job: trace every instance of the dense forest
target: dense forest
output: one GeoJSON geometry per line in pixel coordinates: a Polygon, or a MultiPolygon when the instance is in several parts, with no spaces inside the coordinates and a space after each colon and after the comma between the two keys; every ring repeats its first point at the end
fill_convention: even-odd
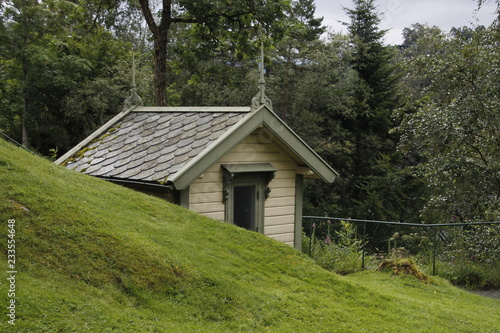
{"type": "Polygon", "coordinates": [[[259,47],[264,43],[267,90],[277,114],[287,123],[341,175],[332,185],[311,181],[306,185],[306,214],[429,223],[500,219],[500,26],[496,20],[491,26],[466,26],[444,31],[437,27],[416,23],[404,29],[402,45],[387,45],[384,40],[386,31],[380,29],[381,15],[374,0],[356,0],[345,10],[349,18],[346,34],[329,31],[315,11],[314,0],[259,0],[238,2],[227,0],[206,1],[164,0],[151,3],[147,0],[10,0],[0,2],[0,131],[43,155],[60,156],[121,110],[130,90],[133,55],[136,60],[136,81],[139,94],[146,105],[248,105],[257,91],[259,47]]]}

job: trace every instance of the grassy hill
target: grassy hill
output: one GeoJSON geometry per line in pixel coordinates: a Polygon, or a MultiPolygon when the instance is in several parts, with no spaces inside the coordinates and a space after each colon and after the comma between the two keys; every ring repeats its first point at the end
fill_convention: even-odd
{"type": "Polygon", "coordinates": [[[393,277],[388,273],[365,272],[344,277],[323,270],[308,258],[289,247],[258,234],[200,216],[190,211],[121,187],[64,169],[0,140],[0,248],[3,254],[0,284],[0,332],[11,332],[451,332],[500,332],[500,301],[481,297],[456,288],[439,279],[429,284],[423,284],[411,276],[393,277]],[[15,219],[16,270],[15,293],[16,315],[15,326],[8,323],[7,308],[10,302],[7,260],[8,220],[15,219]]]}

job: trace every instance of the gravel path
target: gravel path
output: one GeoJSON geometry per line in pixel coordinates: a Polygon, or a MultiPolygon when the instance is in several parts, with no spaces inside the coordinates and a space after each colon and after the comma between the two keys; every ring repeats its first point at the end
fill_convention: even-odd
{"type": "Polygon", "coordinates": [[[483,291],[470,291],[476,294],[481,296],[493,298],[498,299],[500,300],[500,290],[487,290],[483,291]]]}

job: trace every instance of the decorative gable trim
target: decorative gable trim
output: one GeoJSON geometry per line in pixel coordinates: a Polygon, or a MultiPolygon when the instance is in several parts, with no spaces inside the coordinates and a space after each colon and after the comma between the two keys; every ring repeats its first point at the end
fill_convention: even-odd
{"type": "Polygon", "coordinates": [[[174,184],[175,188],[179,190],[185,189],[207,169],[231,149],[237,145],[261,125],[265,126],[268,129],[291,151],[306,165],[318,175],[322,179],[330,183],[338,176],[337,172],[334,170],[301,139],[275,114],[265,105],[262,106],[248,114],[237,124],[225,133],[200,154],[187,163],[175,175],[170,181],[174,184]]]}
{"type": "Polygon", "coordinates": [[[200,154],[185,164],[183,168],[178,171],[170,181],[174,184],[175,188],[179,190],[185,189],[207,169],[232,148],[239,143],[251,133],[261,124],[262,120],[258,113],[254,111],[245,116],[240,122],[227,131],[200,154]]]}

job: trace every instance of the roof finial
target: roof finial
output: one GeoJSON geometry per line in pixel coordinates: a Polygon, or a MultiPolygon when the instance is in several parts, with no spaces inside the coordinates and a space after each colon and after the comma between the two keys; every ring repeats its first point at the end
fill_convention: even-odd
{"type": "Polygon", "coordinates": [[[131,95],[125,100],[123,110],[126,110],[133,106],[142,106],[143,104],[142,100],[138,94],[137,93],[136,83],[135,76],[135,56],[133,53],[132,70],[132,83],[130,91],[131,91],[131,95]]]}
{"type": "Polygon", "coordinates": [[[132,88],[136,88],[135,73],[135,56],[136,55],[132,54],[133,55],[132,68],[132,88]]]}
{"type": "Polygon", "coordinates": [[[266,85],[264,77],[264,46],[262,41],[261,46],[261,59],[260,72],[259,87],[259,91],[256,95],[252,100],[251,110],[255,110],[258,108],[262,105],[266,105],[269,109],[272,109],[272,101],[266,96],[265,91],[266,85]]]}

